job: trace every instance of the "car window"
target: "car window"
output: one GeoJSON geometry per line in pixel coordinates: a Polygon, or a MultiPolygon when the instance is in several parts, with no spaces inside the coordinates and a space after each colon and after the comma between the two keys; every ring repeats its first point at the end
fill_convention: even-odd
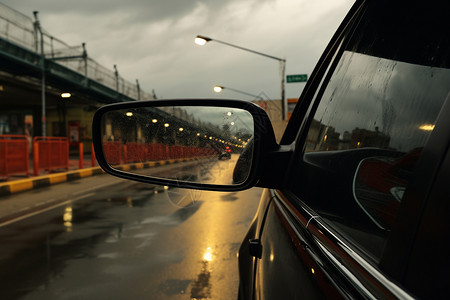
{"type": "Polygon", "coordinates": [[[440,110],[449,93],[450,74],[449,65],[449,34],[442,35],[443,19],[421,20],[422,27],[413,26],[418,20],[421,9],[420,5],[403,7],[385,3],[371,3],[373,14],[365,17],[339,54],[329,77],[318,95],[304,143],[304,148],[297,169],[294,190],[298,197],[312,208],[334,228],[373,257],[379,258],[401,203],[412,179],[416,176],[415,166],[434,128],[440,110]]]}

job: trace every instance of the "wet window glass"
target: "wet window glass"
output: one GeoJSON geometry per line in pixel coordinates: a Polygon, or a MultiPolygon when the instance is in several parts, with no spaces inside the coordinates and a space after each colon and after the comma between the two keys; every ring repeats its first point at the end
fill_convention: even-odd
{"type": "Polygon", "coordinates": [[[336,229],[375,257],[379,258],[403,197],[414,174],[414,168],[429,137],[433,132],[438,115],[450,91],[450,72],[448,64],[448,52],[445,47],[434,47],[438,45],[448,45],[449,36],[427,35],[427,31],[432,32],[436,22],[429,24],[417,31],[415,26],[407,26],[409,21],[414,22],[416,13],[420,11],[416,6],[398,13],[410,13],[408,21],[401,18],[392,18],[396,14],[384,12],[385,18],[380,15],[362,24],[342,52],[322,93],[307,134],[300,169],[309,176],[299,176],[298,196],[315,210],[336,229]],[[413,33],[418,36],[412,40],[408,39],[413,33]],[[389,26],[395,30],[385,30],[389,26]]]}

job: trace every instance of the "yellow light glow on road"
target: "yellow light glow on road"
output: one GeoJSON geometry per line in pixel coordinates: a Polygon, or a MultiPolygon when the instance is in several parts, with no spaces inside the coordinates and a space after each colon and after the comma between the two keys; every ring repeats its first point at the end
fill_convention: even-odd
{"type": "Polygon", "coordinates": [[[213,257],[212,256],[212,251],[211,247],[208,247],[203,257],[204,260],[209,262],[212,261],[213,257]]]}
{"type": "Polygon", "coordinates": [[[66,207],[63,216],[64,226],[65,226],[67,231],[71,231],[72,225],[73,216],[72,211],[72,207],[68,206],[70,207],[66,207]]]}

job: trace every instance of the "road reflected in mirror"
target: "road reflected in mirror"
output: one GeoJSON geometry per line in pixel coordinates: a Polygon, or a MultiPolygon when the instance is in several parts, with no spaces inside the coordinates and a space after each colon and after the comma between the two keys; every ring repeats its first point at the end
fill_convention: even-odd
{"type": "Polygon", "coordinates": [[[112,110],[105,113],[102,117],[102,139],[103,153],[107,162],[112,168],[135,174],[162,179],[174,179],[186,182],[215,184],[220,185],[234,185],[243,183],[249,174],[253,153],[252,139],[254,134],[253,116],[245,110],[236,108],[197,106],[169,106],[167,107],[150,107],[112,110]]]}

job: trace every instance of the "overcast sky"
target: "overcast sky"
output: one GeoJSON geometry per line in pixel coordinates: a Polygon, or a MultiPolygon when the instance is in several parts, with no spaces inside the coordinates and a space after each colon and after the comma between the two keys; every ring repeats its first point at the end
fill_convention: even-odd
{"type": "MultiPolygon", "coordinates": [[[[200,34],[278,57],[287,59],[286,74],[310,74],[321,53],[354,1],[350,0],[132,0],[0,0],[5,4],[31,17],[34,10],[38,10],[41,24],[47,32],[71,45],[78,45],[86,41],[88,55],[106,67],[113,69],[113,65],[117,64],[120,75],[132,82],[139,78],[141,88],[148,92],[154,89],[158,98],[181,98],[186,97],[231,98],[254,100],[250,97],[226,89],[219,95],[214,93],[212,87],[217,84],[255,94],[263,92],[273,99],[280,99],[280,79],[279,62],[214,42],[201,46],[194,44],[194,36],[200,34]]],[[[286,87],[286,97],[297,99],[305,83],[288,83],[286,87]]]]}

